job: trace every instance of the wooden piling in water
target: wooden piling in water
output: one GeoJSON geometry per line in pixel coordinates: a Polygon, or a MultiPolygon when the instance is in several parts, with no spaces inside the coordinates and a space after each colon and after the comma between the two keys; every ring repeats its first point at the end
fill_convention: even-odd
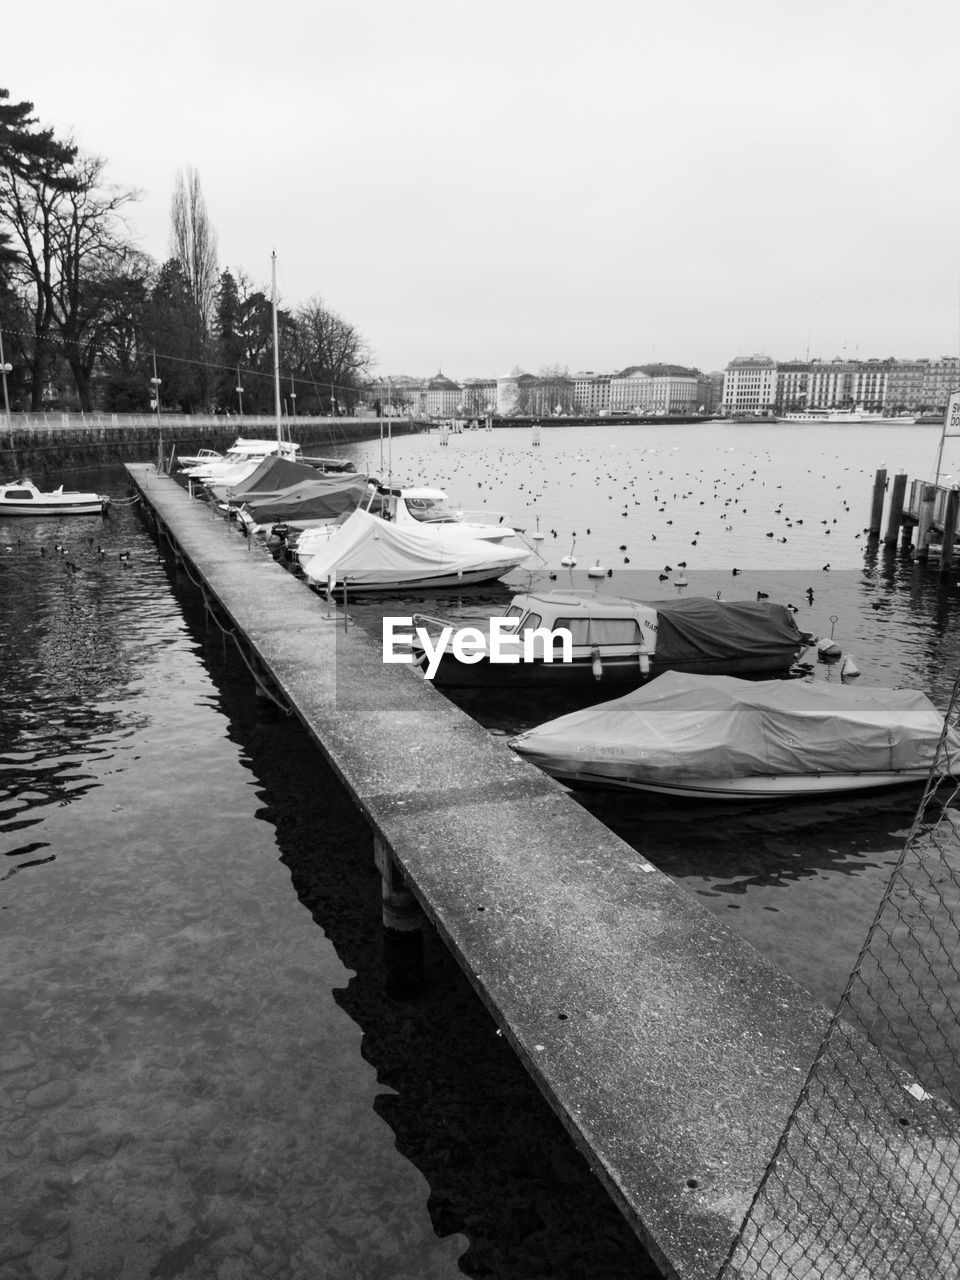
{"type": "Polygon", "coordinates": [[[907,477],[906,473],[898,473],[893,480],[887,527],[883,540],[885,545],[896,546],[902,522],[905,492],[906,492],[907,477]]]}
{"type": "Polygon", "coordinates": [[[879,541],[882,520],[883,506],[887,483],[887,473],[885,469],[876,471],[870,517],[868,527],[868,541],[879,541]]]}
{"type": "Polygon", "coordinates": [[[948,493],[945,512],[940,565],[940,575],[944,576],[951,572],[953,563],[957,528],[958,516],[960,512],[960,491],[955,487],[948,493]]]}
{"type": "Polygon", "coordinates": [[[936,497],[936,486],[928,484],[923,486],[920,508],[915,554],[918,559],[926,560],[929,555],[934,509],[936,497]]]}
{"type": "Polygon", "coordinates": [[[424,975],[423,946],[423,916],[419,905],[385,843],[375,834],[374,839],[374,854],[377,867],[381,874],[384,977],[384,989],[388,995],[403,999],[417,995],[423,987],[424,975]]]}

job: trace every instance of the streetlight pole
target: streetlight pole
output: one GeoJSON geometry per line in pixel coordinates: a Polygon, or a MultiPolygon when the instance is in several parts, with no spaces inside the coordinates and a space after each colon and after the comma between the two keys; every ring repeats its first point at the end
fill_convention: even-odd
{"type": "Polygon", "coordinates": [[[161,381],[157,374],[156,355],[154,350],[153,355],[153,376],[150,381],[152,398],[151,406],[155,414],[158,433],[158,472],[161,468],[163,463],[163,453],[162,430],[160,423],[160,390],[161,381]]]}
{"type": "Polygon", "coordinates": [[[10,413],[7,378],[8,373],[12,373],[12,365],[5,361],[2,339],[2,327],[0,327],[0,372],[2,376],[4,407],[6,421],[9,426],[10,413]]]}

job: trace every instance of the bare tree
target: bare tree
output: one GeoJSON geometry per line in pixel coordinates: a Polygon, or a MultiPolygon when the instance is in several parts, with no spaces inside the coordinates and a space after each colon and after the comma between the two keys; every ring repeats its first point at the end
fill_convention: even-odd
{"type": "Polygon", "coordinates": [[[298,308],[294,316],[297,347],[297,361],[305,378],[317,386],[320,400],[324,389],[329,388],[332,412],[340,400],[349,401],[371,361],[371,354],[367,343],[354,326],[337,314],[327,309],[319,297],[314,297],[298,308]]]}
{"type": "Polygon", "coordinates": [[[70,165],[54,165],[40,174],[24,177],[11,170],[0,171],[0,214],[12,231],[17,251],[17,273],[33,314],[33,335],[31,361],[31,406],[34,411],[41,407],[42,389],[51,358],[51,337],[58,331],[83,409],[92,409],[90,380],[100,349],[104,289],[121,267],[130,242],[119,211],[137,197],[136,192],[102,184],[104,162],[96,157],[79,154],[70,165]]]}
{"type": "Polygon", "coordinates": [[[190,167],[177,173],[171,205],[171,255],[179,261],[192,293],[197,312],[202,322],[204,338],[209,334],[219,278],[217,259],[217,235],[210,223],[201,189],[199,175],[195,169],[190,167]]]}

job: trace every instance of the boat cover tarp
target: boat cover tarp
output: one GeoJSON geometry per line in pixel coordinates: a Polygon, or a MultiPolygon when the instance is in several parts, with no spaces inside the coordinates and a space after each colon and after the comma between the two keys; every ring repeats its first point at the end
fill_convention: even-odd
{"type": "Polygon", "coordinates": [[[334,574],[341,583],[345,578],[357,584],[400,583],[428,576],[438,576],[489,569],[507,573],[528,555],[527,549],[508,549],[482,541],[460,537],[445,537],[395,525],[357,508],[335,531],[320,549],[303,566],[305,575],[321,584],[334,574]]]}
{"type": "Polygon", "coordinates": [[[357,508],[368,488],[365,476],[351,475],[320,476],[315,471],[311,478],[277,491],[250,494],[242,506],[256,524],[289,520],[309,520],[331,519],[357,508]]]}
{"type": "MultiPolygon", "coordinates": [[[[930,768],[943,727],[943,717],[922,692],[790,680],[753,682],[730,677],[668,672],[621,698],[560,717],[520,736],[515,745],[523,755],[589,763],[610,776],[636,781],[695,779],[727,779],[759,775],[871,772],[930,768]]],[[[960,766],[960,740],[951,738],[951,759],[960,766]]]]}
{"type": "Polygon", "coordinates": [[[649,602],[657,611],[657,637],[654,657],[658,660],[674,663],[710,658],[744,658],[768,656],[782,650],[786,666],[804,643],[792,613],[786,606],[767,601],[724,601],[700,597],[692,597],[684,600],[649,602]]]}
{"type": "Polygon", "coordinates": [[[274,492],[309,479],[315,478],[318,473],[314,467],[275,455],[263,459],[254,471],[245,478],[235,494],[231,494],[230,498],[232,505],[238,505],[246,500],[246,496],[257,493],[274,492]]]}

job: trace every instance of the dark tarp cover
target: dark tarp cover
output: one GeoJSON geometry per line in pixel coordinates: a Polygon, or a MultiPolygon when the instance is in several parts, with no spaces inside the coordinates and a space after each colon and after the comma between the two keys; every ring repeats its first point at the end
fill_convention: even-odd
{"type": "MultiPolygon", "coordinates": [[[[728,676],[707,676],[669,671],[627,696],[557,718],[518,737],[515,749],[528,757],[589,763],[595,772],[638,782],[690,779],[725,779],[761,775],[874,772],[930,768],[943,727],[943,716],[921,691],[793,681],[747,681],[728,676]]],[[[960,740],[952,731],[948,744],[952,763],[960,768],[960,740]]]]}
{"type": "Polygon", "coordinates": [[[274,521],[284,521],[333,519],[345,512],[350,512],[357,508],[367,490],[366,476],[342,474],[323,476],[314,473],[311,478],[276,492],[250,495],[243,507],[256,524],[264,524],[274,521]]]}
{"type": "Polygon", "coordinates": [[[315,467],[274,455],[262,460],[258,467],[238,485],[236,491],[230,495],[230,500],[233,505],[240,505],[245,499],[245,495],[280,490],[308,479],[316,478],[318,473],[315,467]]]}
{"type": "Polygon", "coordinates": [[[785,667],[804,643],[791,611],[784,606],[767,601],[724,601],[701,597],[692,597],[684,600],[648,602],[657,610],[657,636],[654,656],[659,661],[675,663],[710,658],[745,658],[783,653],[785,667]]]}

